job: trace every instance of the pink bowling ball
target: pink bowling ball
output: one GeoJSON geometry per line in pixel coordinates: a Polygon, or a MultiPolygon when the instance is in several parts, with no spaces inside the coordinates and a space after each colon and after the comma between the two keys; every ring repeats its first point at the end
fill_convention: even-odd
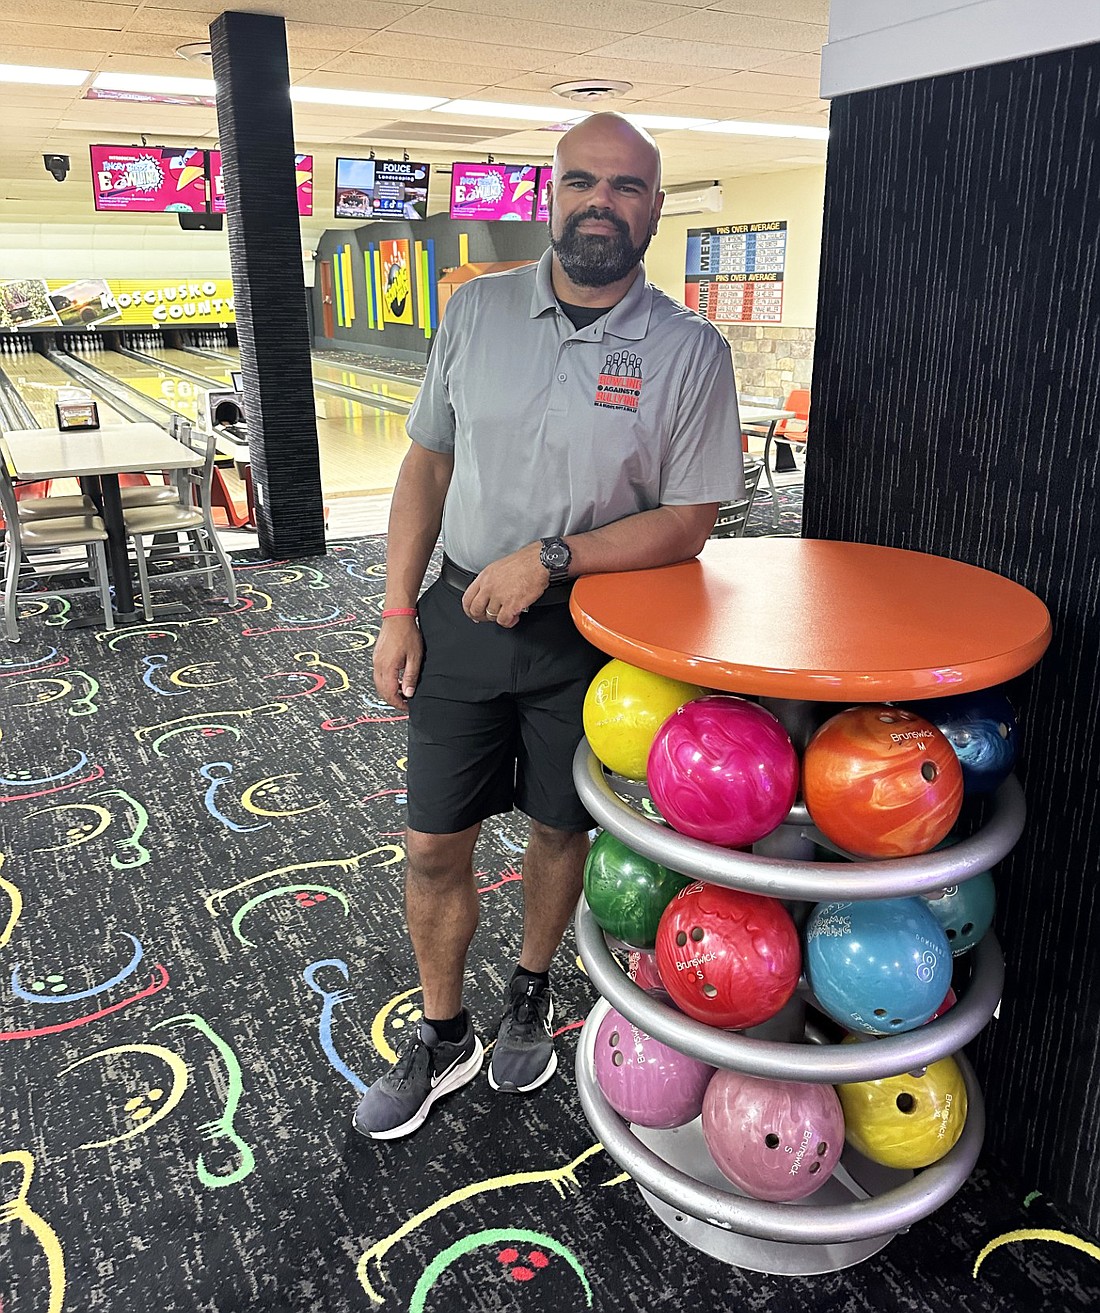
{"type": "Polygon", "coordinates": [[[655,1129],[668,1129],[684,1125],[699,1115],[706,1090],[715,1072],[715,1068],[679,1052],[652,1038],[613,1008],[602,1021],[597,1032],[595,1051],[595,1074],[598,1085],[615,1111],[629,1122],[655,1129]]]}
{"type": "Polygon", "coordinates": [[[631,950],[629,954],[627,974],[639,987],[648,991],[659,991],[665,994],[665,986],[658,972],[655,953],[649,951],[631,950]]]}
{"type": "Polygon", "coordinates": [[[727,848],[751,844],[773,831],[786,817],[796,797],[799,777],[798,759],[789,737],[777,718],[756,704],[730,695],[709,695],[684,704],[665,721],[656,734],[648,756],[647,779],[652,799],[662,817],[676,830],[695,838],[727,848]]]}
{"type": "Polygon", "coordinates": [[[702,1128],[707,1148],[722,1173],[745,1194],[763,1200],[781,1202],[804,1198],[819,1188],[831,1175],[843,1150],[845,1129],[841,1104],[832,1086],[764,1079],[722,1069],[714,1076],[706,1092],[702,1112],[702,1128]]]}

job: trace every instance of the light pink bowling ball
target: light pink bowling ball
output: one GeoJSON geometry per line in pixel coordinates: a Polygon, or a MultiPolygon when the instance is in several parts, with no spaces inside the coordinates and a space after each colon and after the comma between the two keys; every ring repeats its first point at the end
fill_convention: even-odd
{"type": "Polygon", "coordinates": [[[689,836],[724,847],[750,845],[773,831],[786,817],[796,797],[799,777],[798,759],[787,732],[773,714],[739,697],[716,694],[689,701],[668,717],[657,732],[648,756],[647,781],[654,805],[673,828],[689,836]]]}
{"type": "Polygon", "coordinates": [[[667,1129],[684,1125],[699,1115],[705,1092],[716,1069],[679,1052],[652,1038],[612,1008],[601,1023],[597,1032],[595,1051],[595,1074],[598,1085],[613,1108],[629,1122],[655,1129],[667,1129]]]}
{"type": "Polygon", "coordinates": [[[779,1203],[804,1198],[820,1187],[832,1174],[844,1146],[844,1121],[840,1102],[832,1086],[764,1079],[721,1069],[712,1080],[703,1099],[702,1129],[709,1152],[722,1173],[748,1196],[779,1203]]]}

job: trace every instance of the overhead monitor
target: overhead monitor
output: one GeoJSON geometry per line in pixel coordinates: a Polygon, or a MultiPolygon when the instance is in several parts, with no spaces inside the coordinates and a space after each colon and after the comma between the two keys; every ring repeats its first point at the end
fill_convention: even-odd
{"type": "Polygon", "coordinates": [[[206,152],[200,149],[173,147],[163,147],[92,145],[90,149],[94,199],[96,211],[142,213],[201,213],[207,210],[206,152]]]}
{"type": "MultiPolygon", "coordinates": [[[[313,181],[313,155],[295,154],[295,165],[298,213],[300,217],[312,217],[313,181]]],[[[210,207],[214,213],[225,213],[226,209],[222,165],[222,151],[212,149],[209,153],[210,207]]]]}
{"type": "Polygon", "coordinates": [[[537,202],[535,218],[537,222],[545,223],[549,222],[550,213],[547,185],[552,179],[552,165],[539,167],[537,178],[537,202]]]}
{"type": "Polygon", "coordinates": [[[529,220],[533,219],[536,197],[537,169],[535,165],[521,165],[456,162],[452,167],[450,218],[461,220],[529,220]]]}
{"type": "Polygon", "coordinates": [[[334,214],[337,219],[419,220],[426,218],[430,175],[430,164],[399,160],[338,158],[336,162],[334,214]]]}

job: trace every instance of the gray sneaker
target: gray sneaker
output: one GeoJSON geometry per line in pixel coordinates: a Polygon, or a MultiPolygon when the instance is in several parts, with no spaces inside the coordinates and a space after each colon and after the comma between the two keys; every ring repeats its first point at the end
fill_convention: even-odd
{"type": "Polygon", "coordinates": [[[473,1080],[481,1066],[484,1049],[467,1017],[467,1031],[458,1043],[442,1042],[427,1021],[420,1021],[418,1036],[410,1039],[389,1071],[371,1085],[362,1098],[353,1117],[353,1130],[364,1136],[381,1140],[401,1138],[412,1133],[422,1125],[435,1102],[473,1080]]]}
{"type": "Polygon", "coordinates": [[[511,981],[506,1000],[506,1009],[493,1050],[488,1075],[489,1083],[494,1090],[511,1093],[525,1093],[537,1088],[549,1080],[556,1070],[557,1056],[554,1049],[552,1027],[554,1012],[551,993],[548,987],[529,977],[520,975],[511,981]]]}

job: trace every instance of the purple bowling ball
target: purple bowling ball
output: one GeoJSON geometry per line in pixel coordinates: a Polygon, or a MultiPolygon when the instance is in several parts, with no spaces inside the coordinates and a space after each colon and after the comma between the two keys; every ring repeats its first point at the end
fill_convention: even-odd
{"type": "Polygon", "coordinates": [[[771,832],[785,819],[796,797],[799,775],[798,759],[787,733],[775,717],[756,704],[730,695],[709,695],[684,704],[665,721],[656,734],[648,757],[647,780],[652,799],[660,814],[676,831],[724,847],[748,846],[771,832]]]}
{"type": "Polygon", "coordinates": [[[628,1121],[647,1128],[668,1129],[684,1125],[699,1115],[707,1088],[715,1072],[715,1068],[679,1052],[650,1037],[613,1008],[598,1027],[595,1050],[595,1074],[598,1085],[615,1111],[628,1121]]]}
{"type": "Polygon", "coordinates": [[[722,1173],[745,1194],[763,1200],[781,1202],[804,1198],[819,1188],[831,1175],[842,1153],[845,1132],[841,1104],[832,1086],[764,1079],[722,1069],[714,1076],[706,1092],[702,1112],[702,1129],[709,1152],[722,1173]]]}

